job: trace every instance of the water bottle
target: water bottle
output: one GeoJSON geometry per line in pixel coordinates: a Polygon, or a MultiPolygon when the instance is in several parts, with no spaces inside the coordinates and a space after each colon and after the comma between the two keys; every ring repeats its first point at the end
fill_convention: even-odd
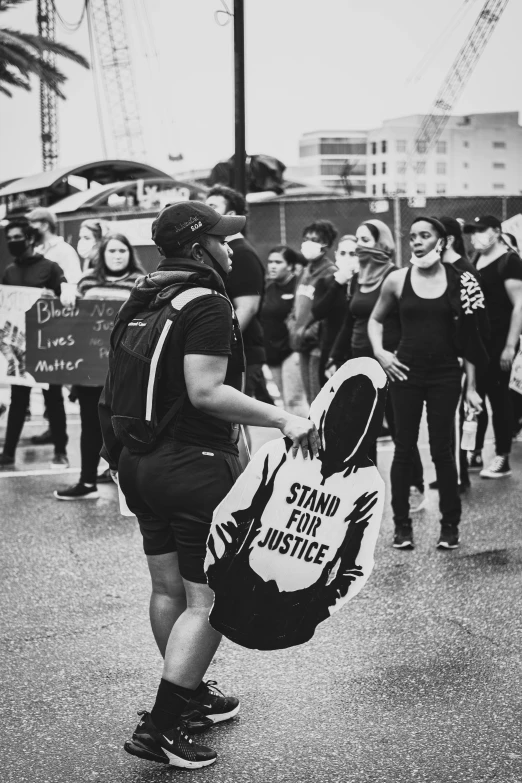
{"type": "Polygon", "coordinates": [[[477,423],[477,418],[475,413],[470,413],[463,424],[463,428],[461,444],[461,450],[474,451],[476,445],[477,423]]]}

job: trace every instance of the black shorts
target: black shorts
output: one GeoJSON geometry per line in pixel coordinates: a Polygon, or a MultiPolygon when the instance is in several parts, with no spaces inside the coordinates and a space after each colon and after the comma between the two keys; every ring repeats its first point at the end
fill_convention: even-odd
{"type": "Polygon", "coordinates": [[[240,474],[241,469],[238,457],[230,453],[200,446],[184,445],[166,438],[153,453],[142,455],[131,454],[127,449],[123,450],[119,463],[119,482],[130,510],[137,516],[143,538],[143,547],[146,555],[159,555],[177,551],[180,573],[184,579],[197,583],[207,583],[203,568],[206,551],[206,542],[214,510],[227,494],[240,474]]]}

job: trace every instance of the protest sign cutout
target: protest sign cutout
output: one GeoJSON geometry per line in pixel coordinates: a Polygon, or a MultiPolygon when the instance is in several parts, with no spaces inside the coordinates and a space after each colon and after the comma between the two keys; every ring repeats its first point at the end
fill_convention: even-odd
{"type": "Polygon", "coordinates": [[[26,360],[26,313],[40,297],[42,293],[40,288],[0,285],[0,383],[30,386],[35,385],[35,378],[27,371],[26,360]]]}
{"type": "Polygon", "coordinates": [[[283,438],[269,442],[259,450],[215,512],[208,539],[205,566],[208,582],[216,595],[209,620],[212,626],[233,641],[246,647],[260,649],[279,649],[306,642],[312,637],[318,624],[328,618],[361,590],[373,568],[373,556],[384,505],[384,483],[367,453],[379,434],[384,412],[387,378],[379,364],[369,357],[347,361],[325,385],[311,406],[310,417],[318,428],[322,445],[320,459],[304,459],[301,452],[293,459],[289,439],[283,438]]]}

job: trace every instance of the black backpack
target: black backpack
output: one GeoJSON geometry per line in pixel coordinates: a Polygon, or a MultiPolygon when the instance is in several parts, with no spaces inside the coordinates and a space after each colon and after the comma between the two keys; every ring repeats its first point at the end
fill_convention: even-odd
{"type": "Polygon", "coordinates": [[[196,299],[208,295],[223,295],[209,288],[191,287],[176,295],[161,309],[142,311],[129,322],[117,321],[111,337],[110,385],[111,389],[111,420],[114,433],[118,441],[134,453],[148,453],[154,449],[162,432],[180,410],[186,398],[186,393],[182,394],[164,416],[158,422],[157,413],[157,392],[162,373],[162,359],[164,351],[182,308],[196,299]]]}

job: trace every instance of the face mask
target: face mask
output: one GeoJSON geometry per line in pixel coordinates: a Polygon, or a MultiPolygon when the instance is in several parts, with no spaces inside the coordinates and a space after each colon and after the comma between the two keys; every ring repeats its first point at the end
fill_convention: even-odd
{"type": "Polygon", "coordinates": [[[84,239],[80,239],[77,244],[77,251],[79,255],[82,259],[86,259],[90,257],[96,246],[96,242],[93,240],[84,239]]]}
{"type": "Polygon", "coordinates": [[[27,250],[27,244],[26,240],[12,240],[7,242],[8,249],[11,255],[15,258],[21,258],[27,250]]]}
{"type": "Polygon", "coordinates": [[[472,234],[471,239],[472,246],[479,252],[484,252],[488,250],[495,244],[497,240],[497,236],[495,234],[491,235],[485,235],[481,233],[472,234]]]}
{"type": "Polygon", "coordinates": [[[323,252],[323,245],[317,242],[310,240],[306,240],[302,242],[301,251],[306,260],[311,261],[315,260],[321,256],[323,252]]]}
{"type": "Polygon", "coordinates": [[[441,259],[442,245],[441,241],[439,240],[434,248],[425,255],[421,257],[413,255],[411,259],[411,264],[422,269],[426,269],[431,267],[441,259]]]}

